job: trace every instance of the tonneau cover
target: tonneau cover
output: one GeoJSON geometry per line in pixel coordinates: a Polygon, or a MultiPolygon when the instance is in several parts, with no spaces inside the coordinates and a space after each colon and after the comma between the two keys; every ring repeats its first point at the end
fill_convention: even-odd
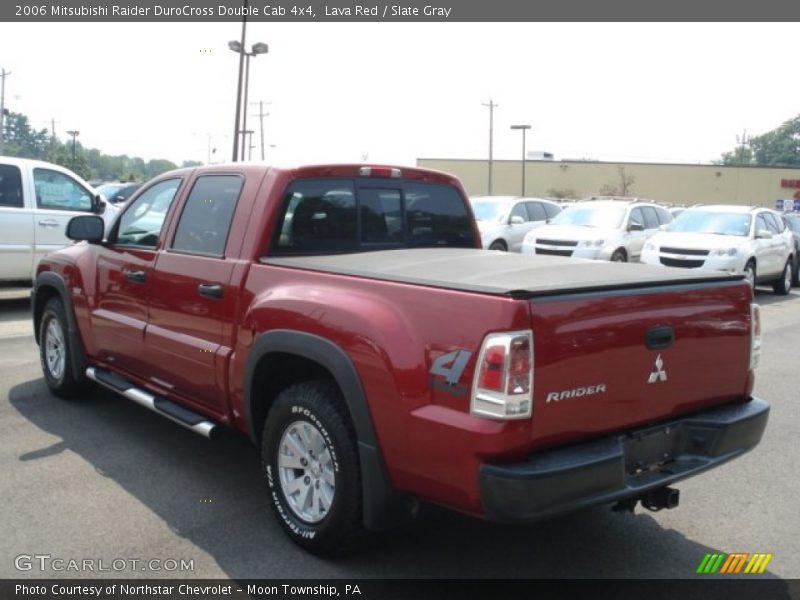
{"type": "Polygon", "coordinates": [[[616,263],[538,255],[527,255],[475,249],[428,248],[391,250],[318,256],[264,257],[262,263],[276,266],[297,268],[434,287],[516,297],[544,296],[584,291],[597,291],[739,280],[743,277],[705,271],[653,266],[636,263],[616,263]]]}

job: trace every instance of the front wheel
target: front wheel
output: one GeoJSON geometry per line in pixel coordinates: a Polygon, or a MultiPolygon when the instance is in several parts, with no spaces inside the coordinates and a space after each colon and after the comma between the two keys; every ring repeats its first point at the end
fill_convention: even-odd
{"type": "Polygon", "coordinates": [[[361,478],[355,434],[338,388],[331,381],[319,380],[292,385],[278,395],[268,415],[262,439],[262,464],[269,488],[270,502],[279,524],[294,542],[315,554],[323,556],[339,556],[352,550],[364,539],[361,478]]]}
{"type": "Polygon", "coordinates": [[[72,366],[72,351],[67,334],[68,329],[65,308],[60,298],[53,297],[47,302],[42,313],[39,330],[40,361],[46,384],[54,395],[64,398],[75,398],[85,393],[88,388],[88,380],[81,374],[76,375],[72,366]]]}
{"type": "Polygon", "coordinates": [[[746,265],[744,269],[744,277],[751,287],[751,288],[755,294],[756,276],[756,267],[754,262],[751,259],[746,265]]]}
{"type": "Polygon", "coordinates": [[[491,250],[499,251],[503,251],[503,252],[507,251],[507,247],[505,243],[501,240],[497,240],[492,243],[489,248],[491,250]]]}
{"type": "Polygon", "coordinates": [[[793,265],[791,259],[786,262],[780,278],[773,283],[774,292],[779,295],[785,295],[789,293],[792,287],[793,271],[793,265]]]}
{"type": "Polygon", "coordinates": [[[625,252],[620,249],[615,250],[610,259],[611,262],[627,262],[627,257],[625,252]]]}

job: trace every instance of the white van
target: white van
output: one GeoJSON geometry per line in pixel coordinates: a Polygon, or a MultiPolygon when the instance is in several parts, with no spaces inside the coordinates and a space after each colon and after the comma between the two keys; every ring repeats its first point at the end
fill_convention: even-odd
{"type": "Polygon", "coordinates": [[[73,172],[57,165],[37,160],[0,156],[0,281],[28,281],[33,279],[38,262],[46,254],[70,243],[65,234],[66,225],[72,217],[81,214],[92,213],[101,215],[108,225],[119,211],[105,202],[90,185],[73,172]]]}

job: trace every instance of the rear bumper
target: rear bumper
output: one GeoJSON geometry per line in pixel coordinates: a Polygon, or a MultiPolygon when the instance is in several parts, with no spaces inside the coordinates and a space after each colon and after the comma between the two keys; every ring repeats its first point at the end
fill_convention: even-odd
{"type": "Polygon", "coordinates": [[[482,464],[480,471],[481,498],[486,517],[493,520],[514,522],[533,521],[583,508],[638,496],[652,489],[662,487],[710,469],[747,452],[759,443],[768,420],[769,406],[765,401],[755,398],[748,402],[709,410],[657,425],[577,445],[534,454],[524,462],[507,465],[482,464]]]}

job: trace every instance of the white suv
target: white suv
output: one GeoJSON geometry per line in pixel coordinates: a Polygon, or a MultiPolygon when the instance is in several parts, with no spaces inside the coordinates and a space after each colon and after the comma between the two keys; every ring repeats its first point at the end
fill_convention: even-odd
{"type": "Polygon", "coordinates": [[[519,252],[524,238],[529,231],[543,225],[561,212],[561,208],[557,203],[544,199],[507,196],[478,196],[469,198],[481,236],[482,246],[487,249],[519,252]]]}
{"type": "Polygon", "coordinates": [[[548,224],[532,231],[525,237],[522,247],[522,254],[539,254],[624,262],[638,260],[646,240],[657,232],[661,226],[672,222],[672,217],[667,210],[653,203],[634,200],[591,200],[577,203],[568,207],[548,224]]]}
{"type": "Polygon", "coordinates": [[[0,258],[0,281],[32,280],[39,260],[47,253],[60,248],[70,243],[65,234],[66,225],[73,216],[92,213],[102,215],[108,225],[120,210],[106,204],[92,187],[72,171],[51,163],[28,159],[0,156],[0,258]]]}
{"type": "Polygon", "coordinates": [[[787,294],[791,289],[794,246],[791,234],[778,213],[770,209],[741,206],[710,205],[694,207],[683,212],[666,230],[655,235],[645,246],[642,256],[642,262],[673,267],[696,268],[722,271],[732,274],[742,274],[753,286],[757,283],[771,283],[776,293],[787,294]]]}

